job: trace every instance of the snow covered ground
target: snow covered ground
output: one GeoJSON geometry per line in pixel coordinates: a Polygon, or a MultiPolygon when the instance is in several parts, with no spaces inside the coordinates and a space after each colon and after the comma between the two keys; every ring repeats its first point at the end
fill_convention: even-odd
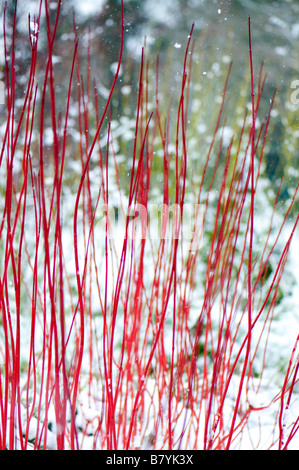
{"type": "MultiPolygon", "coordinates": [[[[196,327],[205,298],[205,286],[216,271],[206,274],[206,264],[220,188],[209,193],[211,212],[207,214],[203,245],[199,248],[198,269],[194,281],[184,284],[187,274],[181,257],[177,259],[177,299],[173,295],[173,283],[164,318],[160,318],[168,285],[171,250],[155,272],[159,237],[148,238],[143,259],[142,282],[138,283],[139,253],[128,248],[115,326],[111,310],[117,294],[118,282],[117,274],[122,261],[123,227],[119,225],[122,202],[126,207],[132,156],[119,154],[123,141],[133,143],[136,121],[126,115],[110,122],[115,156],[120,169],[129,169],[120,201],[112,154],[109,169],[109,203],[118,224],[105,258],[105,207],[99,203],[94,220],[88,219],[88,185],[84,186],[85,213],[80,204],[78,223],[78,246],[79,268],[77,272],[74,248],[74,211],[82,167],[79,158],[75,159],[72,153],[83,142],[83,135],[76,129],[77,109],[70,109],[69,133],[75,146],[68,148],[65,177],[62,188],[62,229],[64,317],[62,322],[69,337],[65,351],[68,386],[72,389],[78,363],[81,328],[77,274],[84,283],[84,347],[77,400],[75,405],[76,441],[81,449],[106,448],[112,409],[119,450],[124,448],[132,421],[132,413],[136,413],[137,423],[132,432],[131,448],[152,449],[168,449],[169,424],[171,420],[173,449],[202,449],[206,438],[216,441],[218,428],[212,426],[220,419],[225,444],[232,420],[241,380],[244,350],[240,356],[240,367],[236,366],[223,404],[221,399],[231,366],[246,335],[246,260],[238,282],[235,271],[228,299],[224,299],[226,277],[220,281],[210,312],[210,326],[207,319],[204,324],[207,341],[200,343],[202,350],[197,359],[192,395],[187,370],[190,363],[196,327]],[[204,390],[211,390],[215,358],[212,354],[218,341],[219,326],[223,317],[235,335],[235,341],[224,343],[228,366],[221,380],[217,377],[217,385],[210,410],[209,394],[204,395],[204,390]],[[173,309],[176,304],[177,312],[188,312],[185,328],[176,327],[176,338],[183,337],[182,342],[173,347],[173,309]],[[157,332],[161,335],[146,376],[143,372],[149,359],[157,332]],[[180,361],[174,365],[172,378],[170,365],[173,350],[177,352],[182,345],[180,361]],[[128,344],[123,344],[124,327],[128,329],[128,344]],[[226,319],[231,307],[233,312],[231,325],[226,319]],[[106,309],[109,326],[105,332],[104,315],[106,309]],[[135,408],[135,399],[139,392],[140,400],[135,408]],[[189,400],[191,395],[196,403],[191,407],[189,400]],[[112,407],[109,397],[117,398],[112,407]],[[161,279],[155,284],[158,271],[161,279]]],[[[53,396],[46,405],[46,380],[51,377],[47,390],[55,391],[54,347],[49,349],[49,344],[58,344],[60,354],[62,329],[56,337],[51,333],[52,307],[44,264],[44,243],[40,241],[37,269],[34,274],[37,220],[34,215],[34,200],[30,181],[26,203],[25,236],[21,259],[21,303],[15,283],[13,264],[1,262],[1,286],[6,292],[1,297],[2,327],[0,331],[1,395],[0,434],[6,433],[7,446],[13,429],[17,447],[21,447],[19,433],[28,438],[28,449],[44,436],[43,421],[47,410],[47,449],[57,448],[56,435],[61,431],[53,396]],[[20,401],[12,410],[10,403],[12,380],[5,374],[20,365],[18,388],[20,401]],[[20,321],[20,357],[13,356],[18,327],[20,321]],[[9,342],[4,336],[4,316],[9,324],[9,342]],[[36,318],[32,314],[32,304],[37,308],[36,318]],[[19,317],[16,305],[21,305],[19,317]]],[[[270,305],[254,327],[251,339],[251,355],[254,359],[252,376],[245,375],[236,416],[236,427],[230,447],[236,449],[276,449],[279,441],[285,445],[292,430],[297,431],[299,414],[299,389],[296,381],[290,397],[288,388],[298,365],[299,301],[299,236],[297,227],[293,237],[274,309],[270,305]],[[283,399],[280,395],[291,356],[292,364],[283,399]]],[[[258,265],[272,216],[271,195],[268,181],[261,179],[259,192],[256,196],[254,247],[254,263],[258,265]]],[[[188,162],[195,163],[202,157],[203,149],[212,139],[205,114],[199,112],[204,103],[193,100],[194,124],[188,138],[188,162]]],[[[3,157],[1,169],[1,191],[0,212],[3,216],[0,243],[1,259],[18,259],[21,221],[17,218],[11,257],[5,258],[9,237],[5,212],[7,171],[3,157]]],[[[54,209],[49,235],[52,273],[55,287],[55,313],[58,321],[62,308],[58,301],[62,285],[53,265],[54,257],[58,263],[54,209]]],[[[265,284],[260,303],[255,298],[254,311],[255,316],[266,292],[292,228],[292,220],[288,220],[271,258],[270,275],[265,284]]],[[[91,197],[94,210],[102,181],[97,154],[93,154],[89,171],[91,197]]],[[[66,403],[66,448],[70,447],[71,412],[60,368],[60,392],[66,403]]],[[[161,21],[168,12],[168,23],[175,19],[169,10],[178,7],[178,2],[168,2],[152,16],[161,21]]],[[[85,2],[80,8],[81,15],[95,14],[106,4],[85,2]]],[[[227,149],[234,132],[228,123],[217,134],[227,149]]],[[[23,161],[23,152],[17,149],[13,166],[17,184],[23,161]]],[[[160,175],[151,194],[154,202],[161,199],[164,175],[160,175]]],[[[271,247],[282,221],[282,214],[276,214],[269,238],[271,247]]],[[[45,184],[50,195],[53,188],[52,163],[47,162],[45,184]]],[[[52,130],[44,128],[45,150],[50,153],[53,142],[52,130]]],[[[221,66],[215,62],[205,77],[218,79],[221,66]]],[[[38,161],[32,149],[33,177],[38,182],[38,161]]],[[[295,432],[288,449],[299,449],[299,432],[295,432]]],[[[156,160],[164,156],[161,144],[153,154],[156,160]]],[[[133,87],[124,83],[123,96],[129,96],[133,87]]],[[[107,134],[102,133],[100,143],[106,152],[107,134]]],[[[201,177],[191,172],[187,174],[192,178],[196,187],[201,177]]],[[[169,142],[169,154],[175,154],[175,142],[169,142]]],[[[178,54],[183,45],[179,40],[173,43],[178,54]]],[[[239,261],[242,248],[242,237],[235,260],[239,261]]],[[[107,99],[107,90],[100,87],[101,96],[107,99]]],[[[186,202],[193,201],[192,196],[187,192],[186,202]]],[[[1,129],[1,138],[5,136],[5,124],[1,129]]],[[[23,196],[17,191],[15,197],[21,201],[23,196]]],[[[38,203],[41,194],[35,185],[38,203]]],[[[193,186],[188,178],[188,190],[193,186]]],[[[136,38],[130,43],[138,46],[136,38]]]]}

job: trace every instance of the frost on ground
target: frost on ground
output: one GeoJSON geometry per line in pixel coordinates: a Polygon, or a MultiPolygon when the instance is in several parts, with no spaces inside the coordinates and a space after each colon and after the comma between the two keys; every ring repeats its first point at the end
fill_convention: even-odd
{"type": "MultiPolygon", "coordinates": [[[[189,399],[190,384],[186,373],[181,373],[179,363],[175,364],[172,396],[170,400],[170,370],[169,365],[172,351],[173,297],[169,301],[162,334],[148,376],[142,378],[129,361],[139,361],[139,370],[144,369],[150,350],[150,346],[159,328],[158,320],[149,325],[153,333],[148,332],[148,320],[152,310],[159,309],[160,298],[154,299],[154,304],[150,305],[150,294],[155,276],[155,244],[159,241],[146,239],[147,250],[144,259],[144,291],[140,294],[143,303],[139,337],[131,338],[132,351],[125,348],[123,365],[127,367],[128,376],[122,375],[114,413],[115,427],[117,434],[118,449],[125,448],[137,391],[143,382],[131,443],[133,449],[168,449],[169,413],[171,413],[172,449],[202,449],[204,440],[216,439],[218,430],[213,428],[221,404],[221,432],[229,428],[240,383],[240,369],[235,369],[223,405],[221,401],[221,387],[214,395],[212,406],[213,412],[208,415],[209,399],[203,396],[204,387],[212,381],[212,363],[202,355],[198,357],[196,378],[192,385],[198,406],[190,406],[189,399]],[[169,363],[164,365],[162,375],[158,371],[161,357],[169,363]],[[205,378],[203,372],[205,367],[210,367],[205,378]],[[147,334],[148,344],[142,341],[147,334]]],[[[281,286],[286,295],[270,314],[269,322],[260,321],[252,334],[252,352],[255,356],[253,375],[247,378],[242,390],[238,414],[240,425],[234,433],[231,445],[232,449],[260,449],[277,448],[278,441],[285,444],[297,422],[299,414],[299,404],[296,384],[290,403],[285,404],[280,418],[281,400],[280,393],[285,372],[298,334],[298,267],[295,263],[299,242],[297,231],[292,243],[281,286]]],[[[76,407],[76,443],[81,449],[106,448],[106,436],[104,431],[107,421],[107,383],[104,378],[103,341],[108,345],[108,340],[103,337],[104,327],[102,309],[106,298],[106,310],[111,312],[117,285],[117,272],[122,254],[123,232],[109,239],[109,263],[106,263],[101,212],[95,222],[95,231],[91,232],[88,225],[79,238],[80,267],[83,271],[87,251],[96,262],[86,276],[86,287],[88,286],[85,347],[80,375],[80,390],[76,407]]],[[[38,434],[42,440],[45,432],[42,419],[38,422],[36,418],[36,406],[42,393],[38,385],[28,381],[26,364],[32,347],[30,315],[22,312],[21,321],[21,369],[20,386],[22,393],[20,418],[24,435],[28,437],[28,446],[33,446],[38,434]]],[[[70,294],[65,296],[66,302],[76,302],[75,287],[75,269],[72,236],[72,212],[75,198],[68,195],[64,202],[63,246],[65,278],[69,284],[70,294]]],[[[188,326],[191,332],[196,322],[204,297],[199,283],[198,287],[189,289],[187,297],[189,304],[188,326]]],[[[117,315],[113,344],[115,366],[119,360],[123,340],[125,296],[117,315]]],[[[76,328],[73,324],[74,305],[66,311],[65,322],[66,331],[72,331],[65,361],[71,366],[76,347],[76,328]]],[[[56,438],[57,428],[55,407],[51,401],[47,418],[47,449],[56,448],[56,438]]],[[[232,345],[231,360],[237,352],[246,329],[246,320],[241,311],[234,318],[240,334],[232,345]]],[[[218,323],[223,311],[223,304],[220,298],[216,298],[211,311],[211,321],[215,330],[211,339],[217,341],[218,323]]],[[[134,251],[129,247],[121,297],[129,291],[130,260],[135,259],[138,267],[138,250],[134,251]]],[[[40,359],[43,347],[42,315],[40,311],[35,332],[35,350],[40,359]]],[[[178,300],[184,296],[184,267],[178,263],[178,300]]],[[[113,374],[109,380],[108,386],[115,387],[120,377],[118,367],[113,367],[113,374]]],[[[65,436],[66,449],[70,444],[68,427],[71,422],[71,413],[68,409],[65,436]]],[[[262,222],[271,218],[271,212],[269,207],[269,216],[263,215],[256,238],[262,237],[265,227],[262,222]]],[[[32,267],[24,262],[23,274],[29,286],[32,267]]],[[[299,444],[297,432],[289,443],[288,449],[297,449],[299,444]]],[[[192,353],[192,343],[185,336],[185,354],[190,357],[192,353]]],[[[134,316],[131,316],[126,326],[130,338],[129,329],[134,335],[134,316]]],[[[41,359],[35,363],[37,381],[42,374],[41,359]]],[[[113,205],[117,205],[117,189],[111,186],[113,205]]],[[[239,302],[246,294],[246,287],[240,283],[239,302]]],[[[167,271],[160,268],[161,281],[167,281],[167,271]]],[[[293,368],[298,364],[298,350],[293,359],[293,368]]],[[[132,297],[128,302],[137,301],[133,286],[132,297]]],[[[12,308],[11,317],[15,329],[15,313],[12,308]]],[[[30,304],[24,300],[24,308],[30,309],[30,304]]],[[[262,197],[261,205],[266,208],[266,200],[262,197]]],[[[126,204],[126,199],[123,195],[121,203],[126,204]]],[[[204,273],[204,264],[198,271],[204,273]]],[[[30,239],[26,248],[30,252],[30,239]]],[[[14,296],[13,285],[9,293],[14,296]]],[[[33,221],[28,217],[29,228],[33,221]]],[[[243,354],[240,358],[241,365],[244,359],[243,354]]]]}
{"type": "MultiPolygon", "coordinates": [[[[298,228],[289,246],[293,220],[279,214],[268,180],[260,176],[257,189],[249,184],[253,162],[253,179],[262,173],[261,140],[249,159],[253,117],[249,114],[235,126],[219,124],[226,87],[215,99],[216,113],[220,113],[214,134],[209,129],[209,98],[204,89],[207,80],[220,75],[222,67],[217,63],[198,74],[204,81],[195,85],[195,96],[188,116],[185,107],[187,99],[187,69],[175,76],[175,85],[180,80],[181,89],[163,120],[159,102],[163,94],[154,91],[159,78],[142,64],[137,110],[116,118],[103,120],[103,128],[98,127],[100,111],[97,100],[110,100],[110,90],[101,84],[94,96],[81,94],[84,88],[78,62],[74,61],[78,96],[68,102],[68,115],[49,124],[34,115],[31,94],[22,114],[25,124],[14,142],[14,113],[10,113],[0,130],[3,143],[0,173],[0,257],[1,261],[0,296],[1,321],[0,338],[0,438],[2,447],[105,449],[195,449],[212,448],[255,449],[298,448],[298,335],[299,313],[297,252],[299,248],[298,228]],[[190,246],[190,225],[179,224],[178,212],[200,204],[200,243],[190,246]],[[153,224],[142,223],[143,208],[147,217],[150,205],[156,206],[158,216],[153,224]],[[90,154],[90,140],[98,128],[93,149],[90,154]],[[249,226],[254,219],[252,240],[249,226]]],[[[35,22],[31,27],[31,48],[34,56],[38,32],[35,22]]],[[[53,81],[51,106],[42,117],[56,117],[53,81]]],[[[120,96],[129,101],[133,84],[124,84],[120,96]]],[[[62,61],[52,53],[50,67],[60,66],[62,61]]],[[[173,42],[174,54],[180,54],[182,42],[173,42]]],[[[257,132],[268,122],[255,120],[257,132]]],[[[123,71],[114,61],[109,72],[123,71]]],[[[42,106],[41,93],[36,93],[37,104],[42,106]]],[[[32,75],[32,90],[37,84],[32,75]]]]}

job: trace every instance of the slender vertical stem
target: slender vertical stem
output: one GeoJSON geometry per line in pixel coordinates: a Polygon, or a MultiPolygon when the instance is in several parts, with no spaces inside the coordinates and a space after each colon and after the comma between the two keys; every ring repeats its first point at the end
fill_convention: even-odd
{"type": "Polygon", "coordinates": [[[251,75],[251,88],[252,110],[251,139],[250,165],[249,169],[250,175],[250,223],[249,242],[247,283],[248,291],[247,331],[247,344],[244,362],[241,375],[240,380],[231,426],[226,446],[226,449],[229,449],[234,431],[237,414],[238,413],[241,394],[246,373],[250,374],[251,370],[247,371],[248,364],[250,359],[252,327],[252,283],[251,279],[252,275],[252,253],[253,245],[254,223],[254,206],[255,186],[254,169],[255,147],[255,104],[253,66],[252,53],[251,37],[250,16],[248,20],[249,48],[250,67],[251,75]]]}

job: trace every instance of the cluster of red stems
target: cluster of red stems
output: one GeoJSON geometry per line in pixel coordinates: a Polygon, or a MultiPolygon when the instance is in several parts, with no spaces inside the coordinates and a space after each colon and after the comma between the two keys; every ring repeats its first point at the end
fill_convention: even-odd
{"type": "MultiPolygon", "coordinates": [[[[11,39],[7,39],[4,7],[5,89],[5,127],[1,134],[0,166],[6,180],[0,219],[1,260],[0,295],[1,342],[0,347],[0,449],[47,449],[50,430],[56,434],[56,449],[79,449],[84,447],[85,439],[92,438],[94,449],[136,449],[143,443],[154,449],[230,449],[243,433],[251,414],[257,411],[247,397],[258,351],[265,355],[278,289],[298,217],[273,272],[270,287],[262,294],[256,294],[278,239],[271,246],[268,237],[257,261],[253,262],[255,195],[260,173],[273,99],[269,112],[258,132],[255,124],[265,79],[261,72],[255,92],[249,20],[249,50],[252,104],[250,133],[244,133],[246,114],[237,152],[233,155],[231,142],[226,151],[226,162],[219,180],[220,143],[208,192],[203,196],[204,183],[219,130],[231,65],[228,71],[216,125],[196,195],[196,202],[204,206],[203,231],[209,211],[215,211],[213,236],[206,247],[207,259],[203,298],[195,330],[190,327],[189,316],[198,286],[196,270],[202,252],[191,250],[182,255],[179,238],[163,239],[150,251],[152,271],[145,269],[147,238],[136,241],[125,235],[118,257],[109,234],[108,212],[102,248],[104,255],[100,264],[95,241],[97,237],[95,220],[98,203],[109,204],[110,173],[118,175],[118,162],[111,141],[112,132],[109,112],[122,61],[124,41],[124,14],[122,5],[122,17],[119,60],[109,95],[102,107],[96,82],[91,86],[89,62],[87,73],[87,84],[83,82],[78,51],[77,30],[74,26],[74,50],[64,116],[58,115],[53,52],[61,5],[58,0],[55,22],[51,24],[48,0],[40,1],[38,17],[29,20],[29,38],[31,49],[31,62],[22,107],[16,107],[15,51],[16,7],[11,39]],[[73,183],[76,193],[72,215],[72,245],[75,272],[68,272],[65,258],[71,247],[64,245],[62,202],[65,161],[68,157],[69,111],[74,93],[77,105],[81,172],[73,183]],[[45,13],[48,53],[42,84],[36,81],[40,20],[43,7],[45,13]],[[53,173],[45,163],[45,123],[47,115],[51,117],[53,173]],[[95,200],[91,190],[90,162],[96,153],[98,161],[98,195],[95,200]],[[241,305],[238,291],[245,269],[247,300],[241,305]],[[84,415],[85,407],[97,410],[93,417],[77,422],[78,410],[84,415]],[[211,206],[209,196],[217,185],[219,198],[216,209],[211,206]],[[38,130],[38,157],[32,145],[35,126],[38,130]],[[261,332],[259,340],[253,347],[252,335],[257,324],[261,332]],[[14,164],[22,149],[22,171],[14,169],[14,164]],[[96,119],[97,129],[91,139],[90,119],[96,119]],[[23,353],[22,345],[27,338],[30,330],[29,349],[23,353]],[[111,272],[109,256],[115,256],[116,268],[111,272]],[[108,136],[104,151],[101,138],[108,129],[108,136]],[[33,169],[33,157],[39,160],[37,175],[33,169]],[[99,311],[99,327],[95,327],[94,311],[99,311]],[[241,331],[237,311],[247,326],[241,331]],[[242,246],[241,256],[236,257],[237,241],[242,246]],[[240,149],[245,137],[247,141],[245,153],[240,149]],[[245,233],[239,229],[245,218],[245,233]],[[22,320],[29,326],[24,333],[22,320]],[[165,351],[165,341],[172,343],[165,351]],[[91,103],[96,113],[91,116],[91,103]]],[[[169,115],[164,119],[160,111],[157,66],[155,110],[149,113],[147,65],[142,51],[136,115],[136,125],[128,194],[128,207],[135,203],[148,207],[154,151],[157,141],[163,150],[163,188],[160,201],[168,205],[174,189],[169,180],[171,164],[175,167],[174,197],[183,214],[188,162],[187,119],[192,65],[192,29],[185,52],[175,129],[171,132],[169,115]],[[175,135],[176,147],[172,155],[169,150],[170,134],[175,135]]],[[[299,428],[299,418],[286,428],[283,415],[290,405],[299,367],[295,343],[281,388],[273,398],[278,410],[273,429],[273,447],[286,449],[299,428]]],[[[293,203],[287,209],[280,234],[293,203]]],[[[263,374],[261,369],[256,392],[260,387],[263,374]]],[[[117,179],[121,195],[121,179],[117,179]]]]}

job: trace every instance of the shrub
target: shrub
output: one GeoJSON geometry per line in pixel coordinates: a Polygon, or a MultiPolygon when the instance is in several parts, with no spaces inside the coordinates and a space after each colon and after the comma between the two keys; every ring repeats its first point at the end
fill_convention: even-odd
{"type": "Polygon", "coordinates": [[[298,190],[289,201],[284,214],[277,213],[277,192],[268,216],[267,181],[263,176],[264,152],[275,94],[265,118],[258,116],[265,80],[262,67],[255,85],[249,21],[249,48],[251,108],[245,110],[241,128],[230,127],[223,112],[232,64],[228,68],[216,121],[206,151],[196,128],[196,115],[192,112],[193,26],[186,46],[180,84],[173,102],[163,102],[169,97],[160,93],[159,62],[154,73],[146,59],[146,48],[141,51],[139,83],[134,120],[114,117],[112,102],[122,62],[124,42],[124,22],[123,5],[119,58],[111,86],[106,95],[90,74],[91,49],[87,47],[87,67],[84,79],[75,19],[73,53],[65,97],[56,90],[56,38],[61,6],[59,1],[54,15],[47,0],[40,2],[39,17],[29,19],[30,68],[20,77],[16,71],[16,53],[19,46],[16,31],[17,11],[15,7],[11,35],[7,30],[7,4],[4,9],[5,84],[6,100],[1,152],[1,296],[0,448],[115,449],[223,449],[247,447],[251,438],[253,448],[288,448],[298,429],[298,419],[291,414],[298,369],[297,340],[276,382],[267,390],[272,368],[268,353],[281,303],[284,299],[283,274],[299,216],[289,225],[288,218],[298,190]],[[47,57],[39,47],[41,24],[45,24],[47,57]],[[251,436],[251,429],[260,430],[261,439],[251,436]],[[267,416],[266,423],[260,424],[260,410],[267,416]]]}

